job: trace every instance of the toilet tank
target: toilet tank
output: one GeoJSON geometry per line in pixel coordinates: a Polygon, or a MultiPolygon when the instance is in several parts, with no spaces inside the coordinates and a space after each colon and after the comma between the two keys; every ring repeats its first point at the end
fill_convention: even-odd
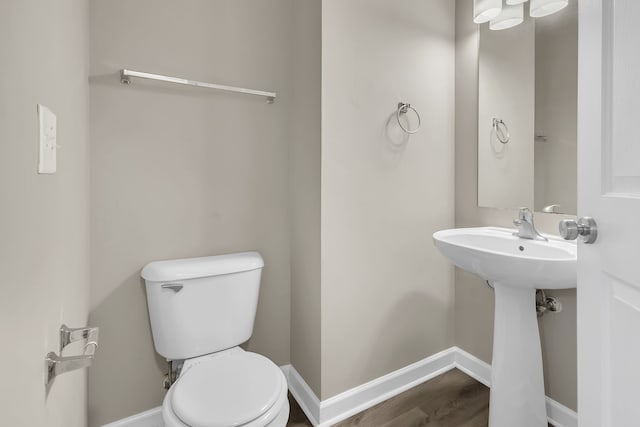
{"type": "Polygon", "coordinates": [[[166,359],[179,360],[195,357],[231,348],[248,340],[252,334],[258,299],[261,274],[264,263],[261,256],[257,251],[196,258],[151,262],[143,268],[141,275],[145,281],[150,322],[156,351],[166,359]]]}

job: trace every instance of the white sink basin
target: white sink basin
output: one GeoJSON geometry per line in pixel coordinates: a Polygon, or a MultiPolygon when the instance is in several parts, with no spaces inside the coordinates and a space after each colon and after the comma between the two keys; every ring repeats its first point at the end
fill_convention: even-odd
{"type": "Polygon", "coordinates": [[[491,227],[443,230],[432,235],[436,246],[454,265],[488,280],[495,292],[494,332],[489,427],[547,427],[547,422],[541,349],[535,303],[535,288],[547,289],[576,288],[576,244],[547,235],[548,241],[525,240],[513,235],[515,230],[491,227]]]}
{"type": "Polygon", "coordinates": [[[436,232],[433,236],[436,246],[452,263],[465,270],[476,274],[489,281],[507,283],[513,286],[546,289],[576,288],[576,261],[577,247],[575,242],[570,242],[548,235],[549,242],[522,239],[513,235],[514,229],[490,227],[479,227],[444,230],[436,232]]]}

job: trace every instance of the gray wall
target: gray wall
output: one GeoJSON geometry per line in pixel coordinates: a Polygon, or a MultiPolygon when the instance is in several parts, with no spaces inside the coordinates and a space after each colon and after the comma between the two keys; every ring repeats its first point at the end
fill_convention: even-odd
{"type": "Polygon", "coordinates": [[[88,110],[89,96],[88,73],[88,3],[83,0],[38,1],[34,0],[4,0],[0,7],[0,136],[3,145],[0,160],[0,196],[2,200],[2,220],[0,224],[0,268],[2,279],[0,304],[2,348],[3,385],[0,389],[1,424],[7,426],[64,427],[82,427],[86,425],[86,370],[74,371],[58,377],[47,392],[44,385],[44,357],[49,351],[59,351],[59,326],[64,323],[77,327],[86,325],[89,303],[89,192],[88,110]],[[38,102],[48,107],[57,115],[58,135],[57,173],[53,175],[37,175],[38,123],[36,109],[38,102]]]}
{"type": "Polygon", "coordinates": [[[290,165],[291,226],[291,363],[312,389],[316,395],[320,395],[321,346],[320,259],[320,199],[321,111],[321,0],[294,0],[293,5],[293,50],[292,109],[290,117],[291,133],[289,153],[290,165]]]}
{"type": "Polygon", "coordinates": [[[478,96],[479,100],[478,119],[478,206],[499,208],[515,206],[534,206],[534,141],[535,85],[535,26],[533,18],[527,17],[522,24],[504,31],[492,31],[487,24],[480,26],[480,40],[478,60],[478,96]],[[493,119],[502,119],[509,128],[510,139],[507,144],[503,144],[498,140],[492,125],[493,119]]]}
{"type": "Polygon", "coordinates": [[[95,426],[160,405],[163,397],[162,378],[166,366],[153,348],[143,284],[139,276],[142,266],[153,260],[217,254],[256,249],[262,253],[265,263],[255,329],[247,348],[262,353],[280,365],[290,362],[290,221],[288,140],[290,131],[292,39],[292,0],[251,1],[189,0],[179,2],[151,0],[91,1],[91,191],[92,225],[91,264],[92,269],[91,322],[101,328],[101,351],[90,373],[89,402],[90,425],[95,426]],[[205,81],[276,91],[279,99],[271,106],[262,98],[213,92],[136,81],[128,87],[120,84],[116,71],[124,67],[205,81]]]}
{"type": "MultiPolygon", "coordinates": [[[[456,0],[456,130],[455,142],[456,148],[455,165],[456,175],[455,198],[456,214],[455,227],[464,227],[489,225],[512,227],[512,221],[518,213],[514,210],[501,210],[477,207],[477,116],[477,83],[478,49],[477,26],[472,20],[472,0],[456,0]]],[[[548,293],[559,296],[564,306],[564,312],[546,315],[541,322],[541,332],[547,395],[572,409],[576,409],[576,306],[575,291],[566,290],[548,293]]],[[[455,279],[455,344],[487,362],[491,362],[493,328],[493,292],[477,277],[457,269],[455,279]]],[[[536,224],[543,232],[556,233],[558,221],[565,217],[558,215],[536,214],[536,224]]]]}
{"type": "Polygon", "coordinates": [[[322,400],[431,355],[453,345],[453,269],[432,245],[432,232],[454,226],[454,2],[447,0],[426,1],[422,0],[324,0],[322,7],[322,296],[322,400]],[[423,120],[423,130],[407,140],[393,117],[399,101],[409,102],[419,110],[423,120]]]}
{"type": "Polygon", "coordinates": [[[535,72],[536,98],[535,127],[536,131],[546,136],[546,141],[537,140],[535,144],[535,207],[539,210],[548,205],[559,204],[561,212],[575,214],[577,210],[577,111],[578,91],[577,84],[578,62],[578,1],[572,1],[564,10],[536,23],[536,68],[535,72]]]}
{"type": "MultiPolygon", "coordinates": [[[[188,0],[188,6],[150,0],[91,2],[92,268],[91,321],[102,328],[101,354],[90,374],[90,425],[98,425],[159,405],[164,394],[161,381],[165,366],[153,349],[140,268],[150,260],[259,249],[266,261],[255,333],[248,346],[282,364],[291,362],[322,400],[456,344],[490,362],[494,295],[478,279],[459,271],[455,272],[430,242],[433,231],[454,226],[509,225],[516,212],[477,208],[477,41],[469,0],[450,1],[318,0],[273,0],[267,4],[246,0],[188,0]],[[124,67],[278,91],[279,99],[270,107],[259,99],[136,82],[128,88],[118,83],[117,70],[124,67]],[[407,141],[392,120],[398,101],[411,102],[422,113],[424,129],[407,141]]],[[[568,406],[575,406],[575,293],[564,292],[565,312],[543,318],[544,355],[549,394],[568,406]]],[[[559,217],[538,215],[543,231],[554,231],[559,217]]]]}

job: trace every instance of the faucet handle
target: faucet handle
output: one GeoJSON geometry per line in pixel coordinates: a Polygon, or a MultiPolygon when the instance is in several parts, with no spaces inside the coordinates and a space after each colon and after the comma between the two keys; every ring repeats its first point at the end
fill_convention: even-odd
{"type": "Polygon", "coordinates": [[[530,208],[526,207],[521,207],[519,210],[518,215],[518,219],[526,221],[531,222],[533,218],[533,213],[530,208]]]}

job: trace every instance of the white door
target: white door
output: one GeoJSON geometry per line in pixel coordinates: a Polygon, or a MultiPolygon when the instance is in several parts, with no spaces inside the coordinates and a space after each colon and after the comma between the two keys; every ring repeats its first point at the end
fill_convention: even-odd
{"type": "Polygon", "coordinates": [[[578,257],[578,410],[580,427],[640,427],[640,0],[580,0],[579,128],[578,171],[579,216],[592,216],[597,222],[599,236],[594,244],[580,243],[578,257]]]}

